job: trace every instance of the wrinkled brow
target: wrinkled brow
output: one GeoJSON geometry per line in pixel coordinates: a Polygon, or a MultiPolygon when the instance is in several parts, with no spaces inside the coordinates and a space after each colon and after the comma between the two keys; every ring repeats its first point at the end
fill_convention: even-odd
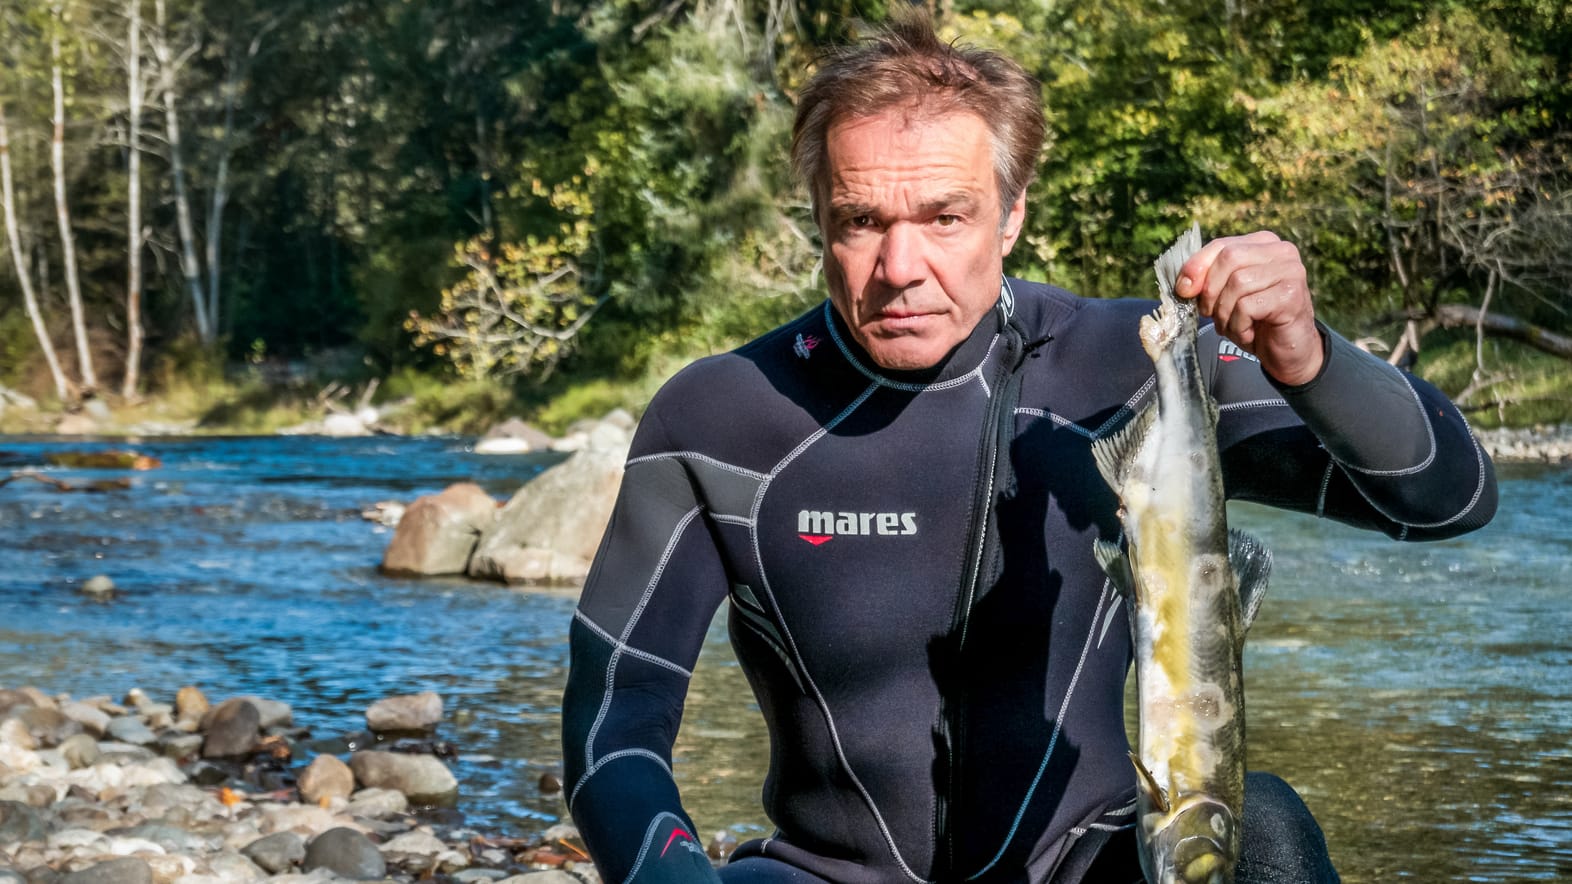
{"type": "MultiPolygon", "coordinates": [[[[960,190],[924,199],[916,205],[916,216],[925,218],[941,214],[975,215],[980,209],[980,201],[977,195],[968,191],[960,190]]],[[[863,216],[882,217],[881,213],[875,206],[861,201],[848,199],[831,202],[830,219],[837,223],[863,216]]]]}

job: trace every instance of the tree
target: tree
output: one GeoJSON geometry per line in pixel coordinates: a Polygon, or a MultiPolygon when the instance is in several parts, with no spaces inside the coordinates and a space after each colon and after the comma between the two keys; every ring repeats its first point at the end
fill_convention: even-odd
{"type": "Polygon", "coordinates": [[[81,286],[66,186],[65,154],[66,108],[62,38],[70,19],[68,5],[62,0],[55,0],[50,9],[50,71],[53,102],[53,136],[51,144],[51,167],[53,176],[56,214],[61,243],[63,268],[82,384],[91,393],[98,385],[85,323],[81,286]]]}
{"type": "Polygon", "coordinates": [[[39,342],[40,351],[46,360],[58,399],[63,402],[72,399],[76,391],[64,375],[44,321],[21,244],[12,169],[9,132],[5,115],[4,102],[0,100],[0,193],[9,248],[27,314],[39,342]]]}

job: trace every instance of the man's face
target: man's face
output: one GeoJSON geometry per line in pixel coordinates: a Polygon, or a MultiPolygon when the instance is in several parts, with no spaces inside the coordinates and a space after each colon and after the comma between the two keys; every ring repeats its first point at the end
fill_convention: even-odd
{"type": "Polygon", "coordinates": [[[827,185],[818,218],[826,246],[824,263],[831,301],[858,342],[883,369],[906,370],[932,367],[967,336],[999,296],[1003,258],[1013,246],[1024,218],[1024,193],[1016,199],[1001,227],[1002,208],[993,166],[991,135],[983,119],[966,111],[933,116],[900,108],[875,115],[838,121],[826,132],[827,185]]]}

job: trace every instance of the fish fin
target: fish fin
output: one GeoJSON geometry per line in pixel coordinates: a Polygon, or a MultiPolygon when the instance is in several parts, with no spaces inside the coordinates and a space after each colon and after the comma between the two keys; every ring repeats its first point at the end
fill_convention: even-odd
{"type": "Polygon", "coordinates": [[[1229,555],[1230,565],[1237,578],[1241,602],[1242,621],[1246,631],[1253,622],[1266,594],[1272,562],[1272,554],[1258,538],[1238,530],[1229,530],[1229,555]]]}
{"type": "Polygon", "coordinates": [[[1105,480],[1117,493],[1122,489],[1131,464],[1156,417],[1156,404],[1149,404],[1116,433],[1092,441],[1091,448],[1098,468],[1105,480]]]}
{"type": "Polygon", "coordinates": [[[1138,789],[1143,793],[1158,812],[1165,814],[1169,812],[1169,803],[1161,788],[1135,752],[1131,751],[1128,754],[1136,770],[1138,789]]]}
{"type": "Polygon", "coordinates": [[[1133,598],[1135,586],[1133,572],[1127,556],[1118,544],[1100,538],[1094,541],[1094,555],[1099,564],[1108,576],[1115,593],[1127,599],[1133,598]]]}
{"type": "Polygon", "coordinates": [[[1202,238],[1198,223],[1192,223],[1191,227],[1180,235],[1173,245],[1159,256],[1155,263],[1156,274],[1158,281],[1159,295],[1164,305],[1172,306],[1175,302],[1174,289],[1180,271],[1185,263],[1202,248],[1202,238]]]}

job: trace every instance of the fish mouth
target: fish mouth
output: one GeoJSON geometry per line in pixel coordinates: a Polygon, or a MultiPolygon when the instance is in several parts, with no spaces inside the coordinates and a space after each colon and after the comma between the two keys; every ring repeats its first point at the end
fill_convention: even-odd
{"type": "Polygon", "coordinates": [[[1174,848],[1174,866],[1177,873],[1177,884],[1233,884],[1233,862],[1229,852],[1217,840],[1204,836],[1197,835],[1184,838],[1174,848]]]}

